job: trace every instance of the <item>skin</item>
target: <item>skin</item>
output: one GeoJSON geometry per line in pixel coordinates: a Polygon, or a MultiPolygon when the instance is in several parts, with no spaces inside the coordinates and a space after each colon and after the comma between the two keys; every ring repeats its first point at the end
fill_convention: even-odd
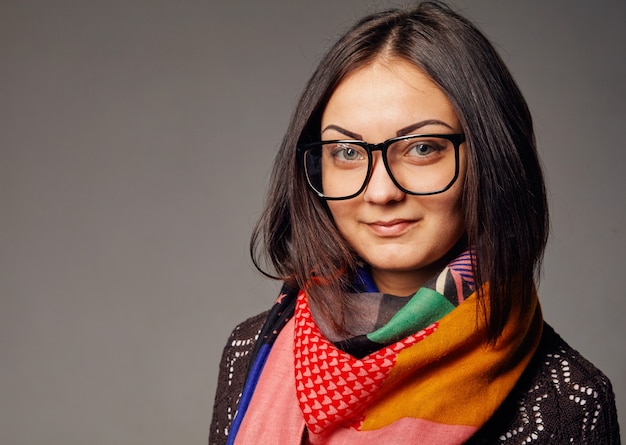
{"type": "MultiPolygon", "coordinates": [[[[465,142],[460,147],[460,176],[450,189],[440,194],[425,196],[408,195],[396,187],[385,170],[380,152],[375,152],[371,179],[363,193],[349,200],[328,202],[335,223],[340,233],[371,268],[372,276],[380,291],[400,296],[412,295],[446,263],[445,256],[465,232],[462,216],[461,197],[466,169],[465,142]]],[[[407,61],[396,59],[380,59],[352,72],[341,82],[332,95],[322,115],[321,136],[323,140],[356,138],[372,143],[378,143],[401,134],[463,133],[460,121],[445,95],[423,72],[407,61]]]]}

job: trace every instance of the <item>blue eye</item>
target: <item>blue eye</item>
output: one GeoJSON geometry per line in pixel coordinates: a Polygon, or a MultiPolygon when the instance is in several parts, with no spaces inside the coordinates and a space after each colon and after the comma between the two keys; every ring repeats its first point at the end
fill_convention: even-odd
{"type": "Polygon", "coordinates": [[[333,157],[342,161],[355,161],[362,160],[366,158],[366,156],[362,149],[359,147],[346,144],[336,144],[333,148],[331,153],[333,157]]]}
{"type": "Polygon", "coordinates": [[[424,142],[419,142],[421,143],[416,144],[406,151],[408,156],[426,156],[443,149],[444,148],[436,145],[424,142]]]}

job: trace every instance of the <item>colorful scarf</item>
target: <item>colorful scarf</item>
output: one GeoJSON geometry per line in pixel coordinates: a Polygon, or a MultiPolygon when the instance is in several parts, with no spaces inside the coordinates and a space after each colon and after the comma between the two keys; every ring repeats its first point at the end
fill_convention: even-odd
{"type": "MultiPolygon", "coordinates": [[[[529,308],[514,307],[509,321],[496,345],[488,344],[486,326],[473,287],[469,255],[465,253],[450,264],[416,293],[385,324],[370,332],[333,342],[325,335],[316,321],[306,292],[284,288],[258,340],[240,403],[228,439],[229,444],[269,443],[276,444],[336,444],[386,443],[449,444],[464,443],[491,417],[512,389],[535,351],[541,334],[542,318],[536,297],[529,308]]],[[[364,278],[366,290],[374,291],[364,278]]]]}

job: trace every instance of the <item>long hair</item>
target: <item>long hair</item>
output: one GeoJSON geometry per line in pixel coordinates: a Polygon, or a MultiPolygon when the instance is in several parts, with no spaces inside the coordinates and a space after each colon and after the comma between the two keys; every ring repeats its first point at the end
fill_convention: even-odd
{"type": "Polygon", "coordinates": [[[319,140],[322,113],[332,93],[347,74],[381,57],[406,60],[425,73],[447,96],[461,122],[467,143],[467,168],[462,199],[466,241],[474,253],[474,271],[479,300],[490,302],[483,310],[488,322],[490,339],[496,341],[511,313],[511,298],[519,298],[523,308],[530,301],[539,272],[548,234],[548,212],[544,181],[537,153],[531,116],[523,96],[505,65],[486,37],[468,20],[440,2],[424,2],[407,11],[395,9],[369,15],[358,22],[340,38],[322,59],[303,92],[292,117],[274,165],[265,209],[253,232],[250,249],[254,264],[265,275],[284,280],[291,286],[308,288],[310,296],[328,317],[341,329],[342,293],[351,287],[358,257],[339,233],[326,204],[308,188],[296,156],[297,143],[319,140]],[[488,287],[489,299],[483,293],[488,287]]]}

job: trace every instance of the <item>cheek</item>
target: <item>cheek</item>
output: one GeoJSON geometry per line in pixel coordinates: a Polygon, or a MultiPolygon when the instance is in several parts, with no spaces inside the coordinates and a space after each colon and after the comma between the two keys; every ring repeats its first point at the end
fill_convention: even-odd
{"type": "Polygon", "coordinates": [[[361,245],[367,240],[364,237],[363,228],[360,224],[357,216],[359,206],[355,201],[359,198],[351,200],[343,201],[329,201],[328,204],[333,221],[337,230],[341,236],[353,249],[358,250],[361,245]]]}
{"type": "Polygon", "coordinates": [[[465,185],[466,166],[464,157],[461,158],[461,170],[457,180],[450,190],[440,195],[433,196],[440,199],[433,203],[432,211],[439,213],[444,217],[449,218],[449,224],[452,225],[464,227],[463,192],[465,185]]]}
{"type": "Polygon", "coordinates": [[[465,224],[463,208],[461,203],[461,199],[458,199],[454,204],[450,211],[448,215],[449,223],[456,235],[460,236],[461,234],[465,232],[465,224]]]}
{"type": "Polygon", "coordinates": [[[346,201],[328,201],[328,206],[330,210],[331,216],[339,230],[341,231],[343,227],[350,223],[350,220],[355,220],[355,210],[353,205],[350,205],[350,200],[346,201]]]}
{"type": "Polygon", "coordinates": [[[428,201],[423,200],[422,204],[424,211],[424,215],[427,219],[430,215],[430,224],[435,224],[441,227],[442,232],[452,232],[459,235],[465,231],[465,227],[464,214],[462,202],[462,191],[460,186],[458,189],[452,189],[448,191],[452,193],[445,193],[431,197],[428,201]]]}

